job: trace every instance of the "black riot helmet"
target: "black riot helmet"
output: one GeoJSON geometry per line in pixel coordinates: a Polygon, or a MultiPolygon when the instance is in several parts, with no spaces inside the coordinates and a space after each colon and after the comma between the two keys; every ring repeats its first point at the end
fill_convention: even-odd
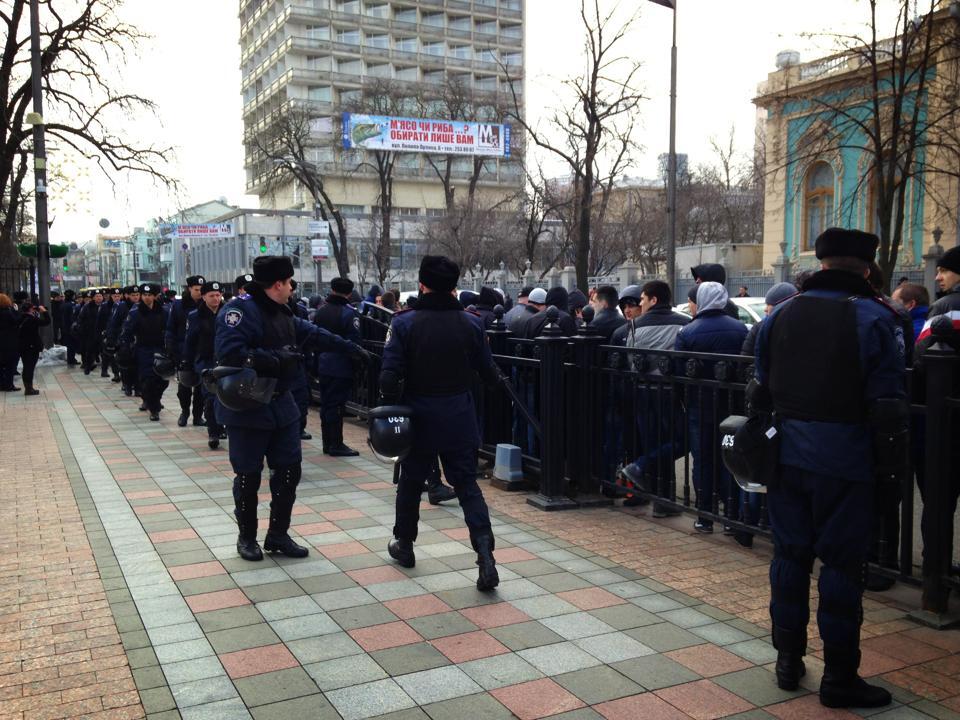
{"type": "Polygon", "coordinates": [[[386,463],[394,463],[403,460],[410,452],[413,440],[412,415],[412,410],[409,406],[391,405],[375,407],[369,412],[369,429],[368,444],[379,461],[386,463]]]}
{"type": "Polygon", "coordinates": [[[161,353],[154,353],[153,369],[155,374],[164,379],[171,379],[176,373],[176,365],[170,357],[161,353]]]}
{"type": "Polygon", "coordinates": [[[200,375],[191,367],[182,366],[177,372],[177,380],[180,385],[193,388],[199,386],[201,381],[200,375]]]}
{"type": "Polygon", "coordinates": [[[240,368],[220,366],[209,371],[209,377],[217,381],[215,390],[218,400],[228,409],[241,412],[257,409],[271,402],[275,393],[278,378],[259,377],[254,369],[248,368],[240,368]]]}
{"type": "Polygon", "coordinates": [[[779,445],[776,427],[769,421],[769,417],[761,414],[748,417],[737,415],[729,416],[720,423],[719,432],[722,459],[725,466],[733,476],[740,488],[747,492],[767,493],[767,486],[775,481],[779,445]]]}

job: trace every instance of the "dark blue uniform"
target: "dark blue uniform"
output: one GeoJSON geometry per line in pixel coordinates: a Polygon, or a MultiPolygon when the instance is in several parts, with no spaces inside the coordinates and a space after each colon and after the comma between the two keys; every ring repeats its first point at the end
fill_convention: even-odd
{"type": "Polygon", "coordinates": [[[815,558],[820,557],[818,624],[828,664],[855,670],[859,661],[859,630],[862,614],[863,571],[869,548],[876,483],[873,473],[873,432],[866,420],[870,405],[880,398],[905,398],[903,336],[895,313],[876,296],[862,277],[836,269],[817,272],[804,286],[804,292],[781,305],[761,324],[756,349],[757,380],[769,389],[781,428],[780,476],[768,490],[768,511],[776,549],[770,570],[773,641],[778,650],[802,654],[805,650],[810,576],[815,558]]]}
{"type": "MultiPolygon", "coordinates": [[[[202,301],[196,310],[190,312],[187,319],[184,345],[183,362],[198,374],[216,366],[215,348],[216,314],[202,301]]],[[[221,428],[216,420],[214,407],[216,395],[208,391],[200,384],[204,405],[204,415],[206,419],[209,440],[220,439],[221,428]]]]}
{"type": "Polygon", "coordinates": [[[231,410],[218,401],[215,405],[216,419],[228,429],[230,462],[236,475],[234,483],[235,512],[242,538],[255,538],[257,526],[257,498],[264,457],[271,471],[270,486],[272,495],[269,536],[286,536],[301,474],[300,413],[290,388],[297,381],[299,362],[291,353],[286,361],[279,361],[285,350],[314,345],[323,350],[351,353],[357,349],[352,344],[293,316],[289,306],[275,302],[257,285],[249,284],[248,295],[235,297],[219,313],[215,322],[215,355],[220,365],[239,367],[248,363],[261,375],[279,377],[273,402],[256,409],[240,412],[231,410]]]}
{"type": "Polygon", "coordinates": [[[493,361],[481,318],[463,310],[458,301],[449,294],[432,292],[422,295],[415,309],[394,315],[384,350],[380,383],[387,395],[403,381],[402,403],[413,409],[413,448],[402,462],[397,494],[394,535],[398,540],[412,542],[416,540],[421,491],[438,454],[446,477],[456,492],[475,550],[478,536],[492,539],[488,509],[476,480],[477,455],[480,439],[476,410],[471,390],[477,372],[487,381],[495,381],[493,361]]]}
{"type": "Polygon", "coordinates": [[[164,352],[164,335],[168,312],[166,307],[155,301],[152,309],[142,301],[131,309],[124,321],[120,337],[120,345],[134,348],[140,391],[145,408],[153,416],[160,412],[162,394],[170,383],[153,372],[154,354],[164,352]]]}
{"type": "Polygon", "coordinates": [[[77,344],[71,331],[75,312],[76,304],[72,298],[65,299],[61,307],[60,312],[61,340],[67,349],[66,355],[68,366],[76,365],[77,361],[75,355],[77,348],[77,344]]]}
{"type": "Polygon", "coordinates": [[[81,308],[78,318],[82,350],[83,368],[85,374],[89,374],[98,361],[101,337],[97,331],[99,313],[102,303],[98,304],[93,300],[81,308]]]}
{"type": "MultiPolygon", "coordinates": [[[[321,407],[320,411],[323,449],[324,453],[343,444],[343,417],[344,407],[350,396],[353,378],[353,365],[350,359],[338,353],[325,352],[317,355],[317,373],[321,396],[321,407]]],[[[348,298],[332,293],[326,299],[325,305],[318,309],[314,317],[314,323],[328,331],[357,344],[361,341],[359,315],[349,304],[348,298]]]]}
{"type": "MultiPolygon", "coordinates": [[[[134,303],[126,298],[117,303],[107,325],[105,333],[105,339],[115,346],[119,344],[119,338],[125,321],[134,303]]],[[[118,368],[124,394],[128,396],[132,395],[138,384],[137,379],[138,375],[136,365],[131,365],[125,368],[118,368]]]]}
{"type": "MultiPolygon", "coordinates": [[[[167,354],[179,363],[183,358],[187,319],[188,315],[198,307],[198,302],[194,301],[187,291],[183,298],[175,300],[169,305],[169,313],[165,335],[165,346],[167,354]]],[[[191,388],[178,383],[177,396],[181,410],[180,424],[185,424],[186,418],[190,413],[192,400],[193,420],[194,425],[201,425],[204,403],[200,387],[191,388]]]]}
{"type": "Polygon", "coordinates": [[[100,344],[102,357],[101,377],[109,377],[109,371],[113,368],[114,375],[119,381],[117,368],[113,356],[109,356],[103,352],[103,341],[105,337],[106,330],[118,303],[115,303],[112,298],[103,302],[97,311],[96,328],[97,339],[100,344]]]}

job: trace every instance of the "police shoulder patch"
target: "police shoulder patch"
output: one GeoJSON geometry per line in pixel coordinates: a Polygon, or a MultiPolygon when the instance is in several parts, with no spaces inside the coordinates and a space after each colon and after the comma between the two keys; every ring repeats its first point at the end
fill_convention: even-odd
{"type": "Polygon", "coordinates": [[[240,324],[243,317],[243,313],[240,309],[232,308],[227,310],[224,316],[224,321],[228,327],[235,327],[240,324]]]}
{"type": "Polygon", "coordinates": [[[355,329],[359,330],[360,328],[360,321],[359,317],[355,317],[353,321],[353,325],[355,329]]]}

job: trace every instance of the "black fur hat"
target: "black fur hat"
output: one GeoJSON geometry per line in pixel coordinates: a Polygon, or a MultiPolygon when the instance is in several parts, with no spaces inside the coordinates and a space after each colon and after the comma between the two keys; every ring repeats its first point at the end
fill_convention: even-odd
{"type": "Polygon", "coordinates": [[[443,256],[425,255],[422,260],[419,271],[419,281],[428,288],[436,292],[447,293],[455,289],[460,276],[460,269],[454,262],[443,256]]]}
{"type": "Polygon", "coordinates": [[[294,272],[293,263],[289,257],[283,256],[262,256],[255,258],[253,265],[253,279],[259,283],[270,285],[276,282],[285,280],[294,276],[294,272]]]}
{"type": "Polygon", "coordinates": [[[815,254],[818,259],[833,257],[854,257],[869,263],[874,261],[879,241],[876,235],[858,230],[837,228],[827,228],[815,241],[815,254]]]}

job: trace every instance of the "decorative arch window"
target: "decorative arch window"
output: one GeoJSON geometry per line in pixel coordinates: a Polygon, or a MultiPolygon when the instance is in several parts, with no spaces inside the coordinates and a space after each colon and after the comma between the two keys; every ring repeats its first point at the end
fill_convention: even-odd
{"type": "Polygon", "coordinates": [[[814,249],[816,239],[831,223],[834,213],[834,172],[830,164],[821,161],[813,164],[807,170],[804,181],[802,251],[810,251],[814,249]]]}

